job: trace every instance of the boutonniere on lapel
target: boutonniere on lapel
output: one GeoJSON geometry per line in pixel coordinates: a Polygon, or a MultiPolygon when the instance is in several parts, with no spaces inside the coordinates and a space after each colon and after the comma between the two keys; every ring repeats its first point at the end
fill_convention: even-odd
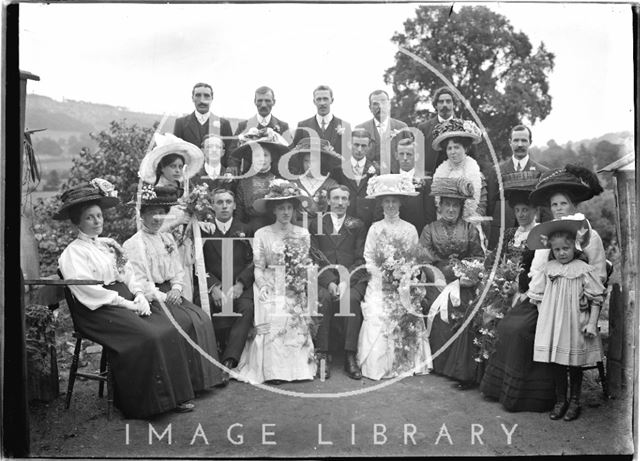
{"type": "Polygon", "coordinates": [[[344,223],[344,227],[350,230],[358,229],[359,228],[363,226],[363,221],[358,218],[355,218],[348,216],[345,219],[344,223]]]}
{"type": "Polygon", "coordinates": [[[536,170],[535,166],[530,166],[529,170],[531,171],[535,171],[536,170]]]}
{"type": "Polygon", "coordinates": [[[400,129],[394,129],[389,133],[389,137],[392,139],[398,135],[402,130],[400,129]]]}
{"type": "Polygon", "coordinates": [[[339,125],[335,127],[335,129],[338,135],[343,135],[345,128],[341,125],[339,125]]]}
{"type": "Polygon", "coordinates": [[[216,119],[215,119],[212,124],[213,127],[220,128],[221,124],[220,120],[216,119]]]}
{"type": "Polygon", "coordinates": [[[281,133],[281,129],[279,125],[277,123],[273,128],[274,131],[278,133],[281,133]]]}
{"type": "Polygon", "coordinates": [[[371,177],[375,176],[379,174],[379,167],[378,163],[374,161],[369,167],[366,172],[367,177],[371,177]]]}
{"type": "Polygon", "coordinates": [[[109,252],[115,256],[115,263],[116,271],[121,274],[124,272],[124,267],[128,260],[125,252],[122,246],[121,246],[114,240],[109,238],[101,240],[101,241],[107,248],[109,252]]]}
{"type": "Polygon", "coordinates": [[[412,179],[414,186],[416,189],[420,189],[424,187],[426,184],[428,178],[424,177],[425,178],[419,178],[413,177],[412,179]]]}
{"type": "Polygon", "coordinates": [[[240,231],[234,231],[232,234],[233,237],[238,238],[245,238],[246,236],[246,234],[244,232],[240,231]]]}

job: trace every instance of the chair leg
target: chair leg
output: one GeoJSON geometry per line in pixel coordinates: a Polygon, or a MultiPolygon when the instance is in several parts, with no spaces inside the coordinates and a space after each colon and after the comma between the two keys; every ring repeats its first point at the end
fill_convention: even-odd
{"type": "Polygon", "coordinates": [[[114,398],[114,390],[113,373],[111,367],[110,361],[109,360],[106,352],[103,352],[104,356],[107,356],[105,361],[107,382],[107,416],[108,420],[111,420],[114,398]]]}
{"type": "Polygon", "coordinates": [[[603,361],[599,361],[598,363],[597,361],[597,367],[599,375],[601,382],[603,392],[603,396],[606,400],[609,397],[608,386],[607,378],[605,374],[605,370],[604,366],[603,361]]]}
{"type": "MultiPolygon", "coordinates": [[[[105,347],[103,347],[101,355],[100,366],[100,375],[106,377],[106,352],[104,348],[105,347]]],[[[104,381],[100,379],[99,384],[99,398],[102,398],[104,393],[104,381]]]]}
{"type": "Polygon", "coordinates": [[[81,348],[82,339],[81,337],[77,337],[73,356],[69,374],[68,387],[66,397],[66,401],[65,408],[68,409],[70,405],[72,394],[77,372],[79,360],[79,356],[81,348]]]}

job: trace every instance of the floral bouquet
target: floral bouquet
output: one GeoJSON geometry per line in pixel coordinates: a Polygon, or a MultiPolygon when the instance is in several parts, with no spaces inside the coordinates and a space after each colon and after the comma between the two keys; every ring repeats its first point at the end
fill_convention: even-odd
{"type": "Polygon", "coordinates": [[[238,136],[239,143],[242,144],[252,141],[259,141],[275,143],[282,144],[287,144],[283,137],[275,130],[270,127],[266,127],[262,128],[253,127],[238,136]]]}
{"type": "Polygon", "coordinates": [[[189,195],[178,200],[178,203],[183,206],[185,210],[189,215],[194,216],[200,221],[211,222],[214,220],[215,216],[212,210],[213,206],[209,192],[209,187],[207,183],[203,183],[195,186],[189,195]]]}
{"type": "Polygon", "coordinates": [[[477,349],[474,358],[478,363],[488,359],[495,350],[497,339],[497,327],[500,321],[511,308],[513,296],[518,290],[518,276],[522,269],[519,258],[502,260],[496,270],[495,276],[491,281],[484,304],[474,320],[475,334],[473,342],[477,349]]]}
{"type": "Polygon", "coordinates": [[[421,269],[415,267],[421,264],[427,264],[426,251],[419,245],[411,245],[404,236],[389,236],[383,232],[380,236],[380,244],[376,247],[373,257],[374,268],[372,277],[381,277],[382,293],[382,304],[387,321],[387,327],[384,333],[386,337],[393,338],[394,348],[394,368],[400,373],[411,371],[414,366],[414,359],[417,355],[420,344],[426,335],[426,331],[422,314],[421,302],[426,293],[425,287],[411,287],[411,284],[420,282],[421,269]]]}
{"type": "Polygon", "coordinates": [[[124,267],[128,260],[125,252],[122,246],[120,245],[114,240],[110,238],[105,239],[101,239],[101,243],[103,243],[109,253],[115,256],[115,266],[116,272],[122,276],[124,275],[124,267]]]}
{"type": "MultiPolygon", "coordinates": [[[[277,255],[277,261],[285,266],[285,289],[286,295],[285,312],[288,316],[287,322],[282,330],[277,333],[278,337],[293,333],[303,338],[302,346],[306,346],[311,336],[315,335],[316,326],[308,308],[308,283],[307,270],[315,265],[309,254],[309,245],[306,239],[289,233],[283,239],[283,246],[276,248],[277,255]]],[[[309,360],[314,360],[313,354],[309,360]]],[[[316,306],[315,311],[317,311],[317,299],[316,306]]]]}

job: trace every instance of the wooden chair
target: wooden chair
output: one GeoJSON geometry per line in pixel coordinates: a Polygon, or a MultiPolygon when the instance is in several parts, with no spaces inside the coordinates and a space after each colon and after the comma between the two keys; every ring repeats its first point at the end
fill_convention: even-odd
{"type": "MultiPolygon", "coordinates": [[[[588,366],[583,367],[583,371],[589,371],[587,370],[597,369],[601,383],[603,394],[604,399],[609,399],[609,391],[607,378],[603,361],[601,360],[594,365],[588,366]]],[[[606,262],[606,281],[604,285],[607,290],[607,294],[603,303],[603,309],[609,299],[610,291],[608,288],[608,282],[613,272],[613,265],[608,259],[606,262]]],[[[604,357],[604,350],[603,355],[604,357]]]]}
{"type": "MultiPolygon", "coordinates": [[[[72,284],[70,280],[68,284],[64,286],[64,294],[71,316],[74,326],[73,336],[76,340],[72,361],[69,374],[68,385],[66,396],[65,408],[69,410],[75,381],[77,377],[98,381],[99,385],[98,394],[99,398],[103,398],[105,382],[107,387],[107,419],[110,420],[113,412],[114,390],[113,375],[110,364],[108,351],[103,345],[101,357],[99,373],[78,372],[78,368],[80,353],[82,344],[83,336],[76,328],[74,309],[83,308],[72,293],[68,285],[72,284]]],[[[62,274],[58,270],[58,274],[61,280],[63,279],[62,274]]]]}

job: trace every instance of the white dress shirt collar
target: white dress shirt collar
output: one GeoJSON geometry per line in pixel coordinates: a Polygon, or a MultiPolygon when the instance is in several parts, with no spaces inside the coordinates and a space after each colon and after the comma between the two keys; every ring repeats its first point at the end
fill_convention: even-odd
{"type": "Polygon", "coordinates": [[[234,218],[230,218],[227,222],[222,222],[215,218],[215,223],[218,228],[224,234],[226,234],[229,230],[232,224],[234,218]]]}
{"type": "Polygon", "coordinates": [[[379,132],[385,132],[389,130],[390,124],[390,120],[388,117],[386,120],[382,121],[378,121],[378,120],[374,118],[374,122],[379,132]]]}
{"type": "Polygon", "coordinates": [[[201,114],[200,112],[196,111],[194,112],[197,119],[200,124],[203,125],[208,121],[211,114],[210,112],[204,113],[206,114],[201,114]]]}
{"type": "Polygon", "coordinates": [[[410,170],[406,171],[405,171],[401,169],[400,170],[399,174],[412,178],[415,176],[415,167],[410,170]]]}
{"type": "Polygon", "coordinates": [[[518,164],[522,165],[520,170],[523,171],[525,167],[529,161],[529,154],[527,154],[524,158],[520,159],[518,159],[514,156],[512,156],[513,163],[514,165],[514,169],[515,171],[519,171],[518,164]]]}
{"type": "Polygon", "coordinates": [[[204,162],[204,168],[207,174],[210,178],[216,178],[220,176],[221,176],[222,170],[222,166],[223,165],[219,164],[215,167],[211,166],[207,161],[205,164],[204,162]]]}
{"type": "Polygon", "coordinates": [[[338,218],[336,214],[332,213],[330,214],[333,224],[334,232],[339,232],[343,224],[346,217],[346,214],[344,215],[340,218],[338,218]]]}
{"type": "Polygon", "coordinates": [[[452,116],[446,119],[442,118],[439,114],[437,115],[438,121],[439,123],[443,123],[444,122],[452,119],[453,117],[453,113],[452,116]]]}
{"type": "Polygon", "coordinates": [[[325,122],[325,129],[327,128],[333,118],[332,112],[324,116],[320,116],[319,114],[316,114],[316,120],[319,126],[322,127],[322,121],[324,118],[325,122]]]}
{"type": "Polygon", "coordinates": [[[258,125],[269,125],[270,122],[272,117],[271,113],[270,113],[265,117],[260,116],[262,115],[257,114],[257,119],[258,125]]]}

